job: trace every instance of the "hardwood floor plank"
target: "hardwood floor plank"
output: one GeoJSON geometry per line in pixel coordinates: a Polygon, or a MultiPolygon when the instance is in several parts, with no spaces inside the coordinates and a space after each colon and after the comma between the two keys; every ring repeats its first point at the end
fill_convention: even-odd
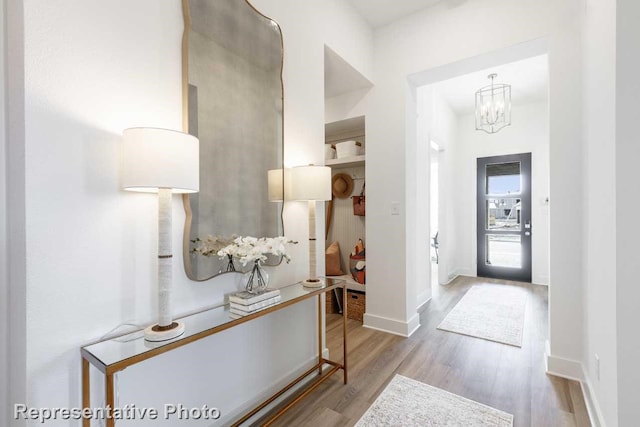
{"type": "Polygon", "coordinates": [[[573,412],[575,417],[575,421],[577,426],[589,426],[590,424],[588,413],[585,402],[581,384],[575,381],[569,381],[569,386],[571,399],[573,407],[573,412]]]}
{"type": "Polygon", "coordinates": [[[343,427],[351,424],[351,420],[343,415],[326,407],[318,407],[310,414],[309,418],[305,420],[305,427],[343,427]]]}
{"type": "MultiPolygon", "coordinates": [[[[276,422],[275,426],[351,426],[355,424],[395,375],[400,374],[448,391],[514,415],[514,427],[572,426],[585,427],[590,425],[579,383],[547,375],[544,370],[545,341],[548,335],[548,289],[544,286],[482,278],[460,277],[449,285],[436,287],[432,300],[424,306],[420,315],[421,327],[408,339],[365,328],[359,322],[348,320],[349,348],[349,385],[343,385],[340,373],[331,378],[276,422]],[[528,294],[522,347],[520,348],[436,329],[442,320],[472,286],[487,283],[515,286],[525,290],[528,294]]],[[[341,316],[329,314],[327,318],[327,344],[331,354],[338,360],[342,353],[341,316]]]]}

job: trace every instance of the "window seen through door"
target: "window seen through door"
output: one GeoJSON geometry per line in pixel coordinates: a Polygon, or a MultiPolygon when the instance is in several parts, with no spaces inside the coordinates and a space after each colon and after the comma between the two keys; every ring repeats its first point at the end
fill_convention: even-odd
{"type": "Polygon", "coordinates": [[[512,162],[508,163],[490,164],[486,166],[486,195],[498,195],[517,194],[521,192],[521,179],[520,162],[512,162]]]}

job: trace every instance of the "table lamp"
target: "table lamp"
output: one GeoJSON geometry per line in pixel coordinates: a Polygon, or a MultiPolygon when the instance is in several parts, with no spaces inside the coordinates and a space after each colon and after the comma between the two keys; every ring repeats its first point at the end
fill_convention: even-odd
{"type": "Polygon", "coordinates": [[[290,179],[291,181],[290,173],[291,169],[275,169],[268,171],[268,199],[272,202],[281,202],[290,200],[290,179]]]}
{"type": "Polygon", "coordinates": [[[331,199],[331,171],[330,167],[309,165],[292,168],[290,173],[291,189],[291,200],[308,201],[309,219],[309,278],[303,281],[303,285],[309,287],[320,287],[324,286],[324,282],[317,278],[316,265],[316,201],[326,201],[331,199]]]}
{"type": "Polygon", "coordinates": [[[158,323],[147,327],[144,332],[145,339],[153,342],[170,340],[184,334],[184,323],[172,320],[171,299],[172,275],[172,193],[194,193],[199,191],[199,142],[196,137],[180,132],[166,129],[138,127],[127,129],[123,132],[123,151],[122,185],[124,190],[139,192],[158,193],[158,323]]]}

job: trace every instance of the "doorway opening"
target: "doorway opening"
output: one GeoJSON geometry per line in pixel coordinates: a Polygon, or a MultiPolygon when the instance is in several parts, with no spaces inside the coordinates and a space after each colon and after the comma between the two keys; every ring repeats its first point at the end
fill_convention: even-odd
{"type": "Polygon", "coordinates": [[[431,274],[431,285],[432,289],[439,284],[439,270],[438,270],[440,254],[439,253],[439,205],[439,153],[440,147],[436,142],[432,141],[430,143],[430,231],[430,243],[431,260],[430,264],[431,274]]]}
{"type": "Polygon", "coordinates": [[[469,70],[465,75],[454,69],[454,77],[447,78],[441,70],[436,71],[431,82],[417,87],[417,141],[438,142],[429,151],[429,158],[422,167],[432,169],[424,178],[430,180],[428,202],[431,206],[423,217],[429,229],[429,241],[424,243],[430,260],[430,283],[433,296],[440,285],[447,285],[459,276],[489,277],[523,281],[545,285],[549,284],[550,213],[549,208],[549,95],[548,54],[541,54],[469,70]],[[500,81],[512,85],[512,124],[496,133],[490,134],[476,130],[475,92],[485,84],[487,75],[498,73],[500,81]],[[528,153],[528,160],[504,161],[505,165],[488,169],[490,182],[528,179],[522,186],[528,194],[516,193],[511,189],[488,192],[478,185],[478,160],[500,156],[513,156],[528,153]],[[516,164],[521,169],[516,173],[508,168],[516,164]],[[434,241],[437,232],[437,264],[434,241]],[[479,195],[485,196],[479,205],[479,195]]]}

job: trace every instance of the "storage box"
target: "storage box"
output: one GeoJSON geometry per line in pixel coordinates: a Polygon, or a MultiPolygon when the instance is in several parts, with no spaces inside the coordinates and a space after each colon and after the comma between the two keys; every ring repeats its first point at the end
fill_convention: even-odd
{"type": "MultiPolygon", "coordinates": [[[[326,310],[325,310],[327,314],[340,313],[340,311],[338,303],[336,297],[336,292],[332,291],[325,293],[326,297],[326,302],[325,306],[326,310]]],[[[341,289],[340,292],[342,291],[341,289]]]]}
{"type": "Polygon", "coordinates": [[[347,294],[348,301],[347,302],[347,318],[363,322],[363,317],[366,310],[366,297],[365,293],[349,290],[348,289],[347,294]]]}
{"type": "Polygon", "coordinates": [[[336,158],[336,149],[334,145],[329,144],[325,144],[325,160],[330,160],[336,158]]]}
{"type": "Polygon", "coordinates": [[[360,149],[361,143],[353,140],[351,141],[346,141],[335,144],[336,148],[337,158],[342,158],[356,156],[360,154],[360,149]]]}

